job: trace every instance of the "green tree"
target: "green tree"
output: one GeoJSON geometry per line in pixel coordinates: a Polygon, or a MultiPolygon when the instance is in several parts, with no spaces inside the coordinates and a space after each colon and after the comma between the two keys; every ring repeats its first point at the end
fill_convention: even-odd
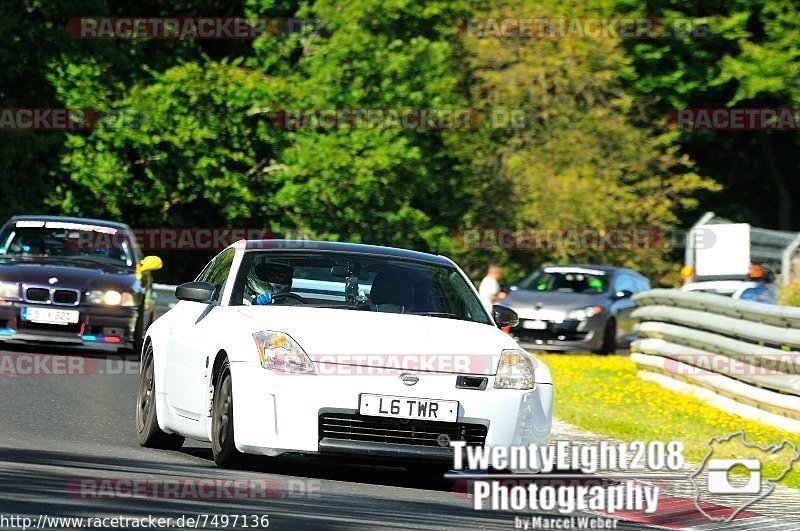
{"type": "MultiPolygon", "coordinates": [[[[669,249],[627,251],[557,248],[535,253],[471,252],[459,247],[454,233],[460,227],[613,228],[627,227],[672,228],[697,204],[694,196],[715,186],[694,172],[690,159],[679,152],[678,133],[663,129],[657,98],[650,98],[636,81],[647,77],[641,62],[621,41],[584,39],[540,40],[477,39],[459,30],[461,19],[495,14],[535,16],[587,16],[615,13],[607,2],[526,4],[355,0],[343,4],[332,0],[307,2],[250,0],[226,13],[218,2],[147,3],[154,14],[247,14],[254,17],[287,17],[324,22],[292,33],[266,35],[253,42],[124,41],[78,42],[45,56],[34,69],[44,80],[51,99],[65,106],[118,110],[123,118],[86,133],[65,134],[56,142],[55,158],[38,169],[57,183],[46,203],[52,211],[122,219],[137,226],[267,226],[279,232],[401,246],[455,255],[476,273],[491,259],[507,263],[521,273],[545,261],[601,261],[638,267],[660,279],[671,267],[669,249]],[[285,109],[474,109],[478,128],[439,131],[354,127],[283,130],[274,117],[285,109]],[[496,112],[523,112],[527,119],[518,127],[498,127],[491,117],[496,112]]],[[[95,2],[96,14],[135,14],[146,7],[127,2],[95,2]]],[[[61,27],[71,10],[45,15],[46,24],[61,27]]]]}
{"type": "MultiPolygon", "coordinates": [[[[327,238],[436,249],[447,243],[449,227],[457,223],[475,197],[465,197],[459,176],[452,171],[457,161],[445,150],[442,132],[344,126],[331,130],[300,130],[288,134],[289,144],[280,157],[287,169],[273,176],[280,188],[274,199],[290,216],[288,229],[327,238]]],[[[430,108],[465,108],[467,101],[458,89],[464,73],[453,50],[454,19],[465,10],[450,2],[432,2],[359,0],[345,3],[322,0],[283,15],[324,21],[322,33],[291,35],[284,39],[265,38],[256,43],[257,64],[267,72],[283,72],[297,89],[294,100],[284,102],[284,108],[304,110],[430,108]]],[[[274,14],[274,8],[262,9],[263,2],[252,2],[255,15],[274,14]]]]}
{"type": "Polygon", "coordinates": [[[68,148],[59,170],[70,179],[58,186],[51,200],[62,212],[78,214],[96,212],[142,226],[224,226],[261,217],[268,220],[278,211],[268,199],[273,192],[267,175],[282,141],[270,123],[248,115],[255,102],[263,104],[280,95],[280,81],[273,82],[235,62],[206,60],[201,63],[187,63],[152,75],[152,82],[133,85],[126,96],[114,104],[125,111],[122,124],[112,122],[87,135],[69,135],[68,148]]]}
{"type": "MultiPolygon", "coordinates": [[[[671,0],[655,3],[626,0],[618,0],[616,9],[636,15],[662,17],[668,25],[689,20],[703,31],[685,33],[673,38],[624,42],[634,68],[628,79],[638,98],[651,102],[649,120],[658,120],[671,108],[700,107],[757,107],[800,108],[800,6],[792,0],[739,0],[727,1],[671,0]]],[[[799,228],[800,218],[790,198],[800,192],[800,183],[794,178],[800,166],[800,134],[796,131],[689,131],[678,132],[682,150],[696,160],[700,171],[725,186],[721,193],[700,196],[702,205],[731,219],[785,229],[799,228]]]]}
{"type": "MultiPolygon", "coordinates": [[[[464,154],[475,153],[467,170],[474,174],[492,173],[502,196],[494,195],[488,204],[477,205],[471,220],[484,227],[499,218],[516,226],[542,229],[591,228],[597,229],[640,228],[666,230],[679,226],[681,214],[697,205],[693,195],[702,190],[714,190],[714,184],[693,171],[690,159],[680,154],[675,134],[640,120],[641,104],[621,81],[634,73],[619,39],[564,38],[560,39],[527,39],[493,38],[465,35],[464,44],[470,60],[472,103],[489,115],[494,111],[525,113],[524,126],[495,128],[489,123],[462,147],[464,154]],[[504,212],[498,212],[491,202],[502,205],[504,212]]],[[[527,271],[544,261],[581,261],[609,263],[640,268],[656,280],[672,281],[671,249],[588,249],[571,246],[557,246],[532,253],[517,253],[510,257],[527,271]]],[[[528,2],[522,7],[497,1],[482,15],[500,17],[519,12],[542,17],[587,17],[604,15],[601,1],[588,12],[556,2],[528,2]]],[[[453,138],[453,150],[460,140],[453,138]]]]}

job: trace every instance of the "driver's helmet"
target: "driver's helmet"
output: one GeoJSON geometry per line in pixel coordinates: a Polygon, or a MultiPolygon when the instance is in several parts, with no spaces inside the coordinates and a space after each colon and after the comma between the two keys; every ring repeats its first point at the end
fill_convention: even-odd
{"type": "Polygon", "coordinates": [[[272,295],[274,287],[269,283],[261,280],[252,275],[248,276],[246,281],[247,287],[250,292],[255,294],[259,296],[263,294],[267,294],[272,295]]]}
{"type": "Polygon", "coordinates": [[[276,294],[285,293],[290,292],[292,285],[293,267],[285,264],[262,262],[254,266],[253,275],[249,275],[247,280],[248,286],[252,291],[260,296],[268,293],[269,297],[262,297],[263,304],[268,304],[276,294]]]}

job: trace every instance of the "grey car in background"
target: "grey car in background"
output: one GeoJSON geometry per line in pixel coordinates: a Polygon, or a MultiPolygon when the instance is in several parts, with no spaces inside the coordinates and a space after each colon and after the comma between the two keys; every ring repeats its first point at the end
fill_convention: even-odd
{"type": "Polygon", "coordinates": [[[536,271],[519,284],[511,287],[508,294],[500,303],[518,312],[519,324],[510,331],[522,346],[533,349],[545,350],[594,352],[604,354],[614,353],[618,346],[627,346],[633,336],[633,323],[631,313],[635,305],[631,298],[634,294],[651,289],[647,278],[632,270],[625,268],[589,265],[563,265],[544,267],[536,271]]]}

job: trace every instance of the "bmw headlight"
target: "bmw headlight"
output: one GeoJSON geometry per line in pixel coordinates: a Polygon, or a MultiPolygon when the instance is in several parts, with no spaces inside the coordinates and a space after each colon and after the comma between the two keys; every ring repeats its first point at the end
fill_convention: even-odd
{"type": "Polygon", "coordinates": [[[20,299],[20,291],[19,284],[15,282],[0,282],[0,299],[20,299]]]}
{"type": "Polygon", "coordinates": [[[602,311],[602,307],[598,306],[592,306],[588,307],[574,310],[567,312],[567,319],[572,319],[582,321],[590,317],[598,314],[602,311]]]}
{"type": "Polygon", "coordinates": [[[304,351],[288,334],[272,331],[263,331],[252,334],[257,345],[261,363],[264,368],[283,373],[310,374],[316,373],[313,363],[304,351]]]}
{"type": "Polygon", "coordinates": [[[510,389],[525,390],[532,389],[534,385],[534,369],[532,356],[526,352],[521,350],[503,350],[495,379],[494,387],[498,389],[510,389]]]}
{"type": "Polygon", "coordinates": [[[132,293],[126,292],[121,292],[114,290],[92,290],[87,293],[86,299],[89,303],[96,304],[103,304],[109,306],[118,306],[129,307],[135,305],[135,301],[132,293]]]}

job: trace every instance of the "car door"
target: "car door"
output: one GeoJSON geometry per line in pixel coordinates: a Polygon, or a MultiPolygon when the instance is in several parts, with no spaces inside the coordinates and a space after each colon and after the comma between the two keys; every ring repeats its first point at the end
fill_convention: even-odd
{"type": "Polygon", "coordinates": [[[633,319],[631,315],[635,305],[630,296],[626,297],[620,297],[620,292],[628,292],[633,295],[639,291],[638,287],[633,275],[625,272],[621,272],[616,275],[613,282],[613,288],[611,294],[614,299],[611,306],[613,312],[616,316],[618,328],[617,338],[621,344],[628,343],[633,332],[633,319]]]}
{"type": "Polygon", "coordinates": [[[217,256],[207,265],[197,280],[211,283],[215,286],[214,299],[209,304],[182,300],[173,309],[177,314],[172,321],[166,357],[166,374],[165,383],[168,403],[182,416],[194,419],[202,418],[205,401],[205,390],[203,386],[207,358],[216,353],[211,351],[215,347],[219,332],[213,329],[213,323],[221,310],[220,299],[230,272],[235,253],[234,249],[228,249],[217,256]]]}

